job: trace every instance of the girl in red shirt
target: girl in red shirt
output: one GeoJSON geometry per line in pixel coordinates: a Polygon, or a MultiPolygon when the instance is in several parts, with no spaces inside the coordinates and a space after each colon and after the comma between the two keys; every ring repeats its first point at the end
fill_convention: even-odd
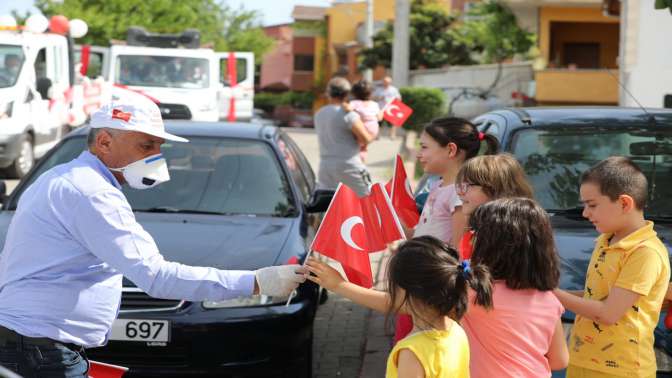
{"type": "MultiPolygon", "coordinates": [[[[465,162],[461,167],[455,178],[457,193],[462,201],[462,212],[468,219],[478,206],[485,203],[499,198],[518,197],[533,198],[532,187],[528,182],[523,169],[516,159],[511,154],[481,155],[465,162]]],[[[468,230],[463,235],[459,243],[456,243],[462,259],[470,259],[472,252],[472,242],[473,232],[468,230]]]]}

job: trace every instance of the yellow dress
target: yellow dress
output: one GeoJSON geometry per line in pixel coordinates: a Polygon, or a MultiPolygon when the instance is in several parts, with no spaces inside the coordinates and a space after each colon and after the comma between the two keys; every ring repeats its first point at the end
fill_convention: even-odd
{"type": "Polygon", "coordinates": [[[464,331],[454,320],[451,327],[447,331],[433,330],[416,332],[411,334],[397,343],[388,357],[386,374],[386,378],[398,378],[398,360],[399,352],[403,349],[410,349],[423,366],[426,378],[469,378],[469,349],[467,337],[464,331]]]}

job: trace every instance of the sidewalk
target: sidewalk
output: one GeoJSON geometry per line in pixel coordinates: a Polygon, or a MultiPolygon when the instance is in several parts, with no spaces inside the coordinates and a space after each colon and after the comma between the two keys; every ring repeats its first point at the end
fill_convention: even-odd
{"type": "MultiPolygon", "coordinates": [[[[387,359],[392,345],[393,330],[385,328],[385,315],[370,310],[356,304],[347,299],[330,292],[328,301],[318,309],[314,328],[315,336],[313,348],[313,378],[337,377],[360,378],[373,378],[384,377],[387,359]]],[[[390,256],[390,252],[371,254],[372,269],[374,274],[374,287],[379,290],[385,290],[385,268],[390,256]]]]}

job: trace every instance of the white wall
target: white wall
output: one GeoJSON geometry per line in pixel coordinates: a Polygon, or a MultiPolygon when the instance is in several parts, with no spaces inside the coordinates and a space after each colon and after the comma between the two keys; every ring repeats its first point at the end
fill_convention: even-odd
{"type": "MultiPolygon", "coordinates": [[[[622,82],[643,106],[659,108],[663,106],[663,95],[668,94],[672,95],[672,43],[669,38],[672,34],[672,14],[667,10],[654,10],[654,0],[624,0],[625,6],[625,13],[622,19],[625,23],[622,27],[621,52],[622,82]]],[[[637,106],[636,102],[621,89],[620,106],[637,106]]]]}

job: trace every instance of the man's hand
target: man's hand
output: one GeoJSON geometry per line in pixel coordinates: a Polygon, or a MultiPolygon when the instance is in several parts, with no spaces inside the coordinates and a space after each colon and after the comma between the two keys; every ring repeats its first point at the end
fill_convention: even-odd
{"type": "Polygon", "coordinates": [[[267,267],[255,271],[256,280],[259,290],[259,294],[274,297],[283,297],[287,296],[302,283],[306,280],[307,271],[303,266],[296,264],[291,265],[287,265],[267,267]]]}

